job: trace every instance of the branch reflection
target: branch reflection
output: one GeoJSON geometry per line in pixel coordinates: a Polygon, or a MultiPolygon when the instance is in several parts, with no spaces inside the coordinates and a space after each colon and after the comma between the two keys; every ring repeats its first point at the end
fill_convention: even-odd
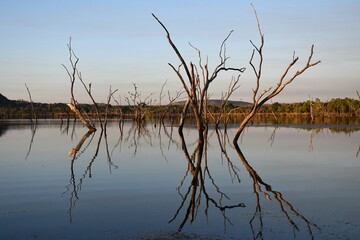
{"type": "Polygon", "coordinates": [[[299,227],[295,222],[294,217],[300,218],[307,226],[307,231],[313,240],[314,236],[311,228],[313,227],[320,230],[318,226],[310,221],[304,216],[297,211],[295,209],[291,203],[286,200],[281,192],[272,189],[270,185],[263,181],[261,177],[258,174],[247,161],[239,146],[235,145],[235,149],[241,161],[247,170],[249,174],[253,181],[253,190],[255,194],[256,198],[256,208],[253,216],[251,220],[250,219],[250,224],[254,239],[263,238],[263,217],[260,198],[260,193],[264,195],[267,200],[271,200],[271,194],[279,205],[280,210],[285,216],[287,220],[292,226],[294,230],[299,231],[299,227]],[[258,219],[259,225],[258,229],[256,231],[254,225],[256,219],[258,219]]]}
{"type": "Polygon", "coordinates": [[[222,154],[221,155],[222,159],[224,155],[227,162],[229,170],[229,174],[231,177],[233,183],[235,179],[239,184],[240,182],[240,178],[239,173],[240,169],[235,165],[233,163],[228,155],[227,150],[227,143],[231,142],[230,141],[228,137],[227,130],[225,127],[224,132],[223,134],[220,129],[217,126],[215,129],[217,137],[217,138],[220,148],[222,154]]]}
{"type": "MultiPolygon", "coordinates": [[[[196,129],[189,130],[189,135],[185,135],[187,128],[179,132],[179,141],[173,135],[173,125],[167,126],[163,123],[149,124],[134,121],[125,127],[119,127],[120,135],[113,149],[109,152],[107,136],[104,136],[105,148],[110,171],[117,167],[111,160],[114,149],[119,148],[127,142],[130,154],[136,155],[143,145],[149,145],[161,151],[161,155],[167,160],[165,147],[174,146],[181,150],[186,164],[185,171],[180,181],[177,191],[180,199],[169,222],[177,225],[178,231],[182,231],[187,224],[192,224],[201,213],[208,219],[211,215],[211,209],[215,209],[223,223],[225,232],[228,225],[232,225],[236,214],[239,219],[238,211],[250,204],[245,204],[246,198],[233,197],[225,189],[214,168],[211,168],[214,158],[212,150],[220,151],[219,160],[224,165],[226,173],[230,176],[231,184],[237,184],[239,191],[234,191],[237,197],[241,187],[251,188],[254,198],[250,201],[254,203],[255,208],[248,220],[251,231],[254,239],[264,239],[266,234],[265,228],[267,224],[266,212],[264,208],[264,202],[273,201],[276,209],[280,211],[284,221],[289,223],[290,229],[296,232],[305,232],[310,238],[314,237],[314,230],[319,230],[319,227],[308,219],[287,200],[284,194],[276,190],[261,178],[259,174],[251,165],[238,145],[232,145],[226,128],[222,130],[218,128],[211,130],[206,126],[201,136],[196,129]],[[248,186],[241,182],[241,172],[244,168],[249,174],[252,183],[248,186]],[[164,137],[168,139],[168,144],[164,143],[164,137]]],[[[92,166],[99,153],[103,133],[100,132],[95,152],[90,158],[86,168],[80,175],[76,176],[75,162],[89,147],[96,133],[87,132],[74,147],[67,154],[72,157],[70,164],[70,180],[66,190],[63,194],[69,194],[69,207],[68,212],[71,222],[73,218],[72,215],[85,179],[92,177],[92,166]]],[[[277,129],[275,128],[269,140],[273,143],[277,129]]],[[[316,130],[313,134],[319,134],[316,130]]]]}
{"type": "MultiPolygon", "coordinates": [[[[177,189],[179,195],[181,199],[180,203],[173,217],[168,223],[171,223],[178,219],[180,220],[178,231],[182,231],[186,223],[193,223],[199,213],[200,209],[204,210],[205,217],[208,218],[208,214],[211,207],[219,210],[223,218],[224,228],[225,234],[227,224],[232,224],[228,210],[236,208],[244,208],[245,204],[240,200],[233,199],[223,190],[221,185],[217,184],[217,179],[213,177],[211,169],[208,164],[208,147],[212,134],[208,135],[208,129],[204,130],[204,141],[198,141],[190,151],[182,131],[179,131],[179,135],[182,149],[187,165],[187,169],[177,189]],[[203,203],[204,207],[200,208],[203,203]],[[181,213],[184,216],[180,217],[181,213]]],[[[262,197],[268,201],[274,200],[278,205],[279,209],[283,215],[285,220],[289,223],[294,233],[300,232],[303,226],[311,240],[314,236],[314,229],[320,230],[318,226],[303,215],[287,200],[281,192],[274,190],[270,184],[266,183],[249,163],[238,145],[232,146],[227,133],[227,129],[222,130],[215,128],[215,136],[221,152],[221,160],[227,167],[231,182],[242,185],[240,179],[240,169],[234,161],[234,150],[241,163],[249,174],[252,180],[252,189],[255,196],[255,210],[249,222],[251,231],[254,239],[263,239],[265,234],[264,228],[266,223],[262,206],[262,197]]]]}
{"type": "Polygon", "coordinates": [[[92,131],[88,131],[80,140],[76,146],[69,151],[67,155],[72,157],[71,161],[70,162],[70,178],[69,183],[66,187],[67,190],[61,195],[63,195],[69,192],[70,192],[69,204],[70,204],[69,208],[67,212],[69,214],[70,222],[72,222],[72,211],[74,208],[77,201],[79,200],[78,193],[81,189],[81,185],[77,186],[75,173],[74,168],[74,164],[76,159],[78,158],[84,153],[91,143],[96,133],[92,131]],[[92,135],[91,139],[83,149],[84,150],[80,151],[82,147],[82,146],[86,140],[90,135],[92,135]]]}
{"type": "Polygon", "coordinates": [[[25,159],[26,161],[29,156],[32,148],[33,141],[34,143],[34,138],[36,133],[37,127],[37,123],[33,123],[35,124],[31,124],[31,135],[32,133],[31,139],[30,141],[28,150],[26,155],[25,159]]]}
{"type": "Polygon", "coordinates": [[[130,148],[133,148],[134,150],[133,155],[135,156],[137,153],[140,142],[141,139],[151,144],[152,138],[150,133],[147,127],[146,126],[145,121],[133,121],[131,128],[130,127],[127,133],[127,137],[125,138],[125,142],[131,142],[130,148]]]}
{"type": "MultiPolygon", "coordinates": [[[[113,151],[117,148],[121,149],[122,144],[126,142],[130,143],[129,148],[134,148],[133,154],[136,155],[138,149],[141,145],[140,141],[146,141],[144,142],[152,146],[152,137],[155,133],[155,131],[149,131],[145,122],[143,121],[134,121],[125,135],[124,132],[124,124],[122,120],[119,124],[120,135],[112,150],[109,149],[108,137],[105,133],[105,131],[100,131],[95,151],[89,161],[85,170],[77,179],[76,174],[75,161],[80,158],[81,155],[87,151],[95,136],[96,132],[92,131],[85,133],[79,141],[67,154],[67,155],[72,157],[70,163],[70,178],[69,183],[66,187],[66,191],[61,195],[69,194],[69,208],[67,212],[72,223],[73,218],[73,213],[76,203],[79,199],[79,194],[82,189],[84,181],[87,177],[92,179],[92,167],[99,153],[102,139],[104,139],[106,157],[109,168],[109,173],[111,174],[113,169],[117,169],[118,167],[112,160],[113,151]],[[84,145],[91,135],[90,140],[84,145]]],[[[75,123],[71,135],[71,140],[76,134],[75,128],[75,123]]]]}
{"type": "Polygon", "coordinates": [[[87,150],[93,140],[95,135],[94,131],[89,130],[88,132],[83,135],[83,136],[74,148],[73,148],[68,152],[68,156],[71,156],[72,158],[70,162],[70,178],[69,183],[66,187],[67,190],[62,194],[63,196],[68,193],[70,194],[69,203],[69,208],[67,212],[69,215],[69,219],[72,223],[72,213],[77,201],[79,200],[79,193],[82,189],[83,182],[86,177],[91,178],[92,176],[92,166],[94,162],[98,155],[102,139],[104,137],[107,159],[109,166],[109,172],[111,173],[112,167],[119,168],[112,161],[108,146],[108,141],[107,136],[104,135],[104,131],[101,131],[97,142],[95,152],[92,156],[84,172],[78,180],[76,180],[75,168],[74,163],[75,165],[75,160],[79,159],[82,154],[87,150]],[[83,144],[91,135],[91,137],[87,144],[83,148],[83,144]]]}
{"type": "Polygon", "coordinates": [[[194,221],[199,210],[202,202],[205,202],[204,213],[207,219],[210,205],[211,204],[221,212],[224,220],[224,227],[228,223],[232,224],[230,220],[226,215],[226,210],[234,208],[245,207],[245,204],[241,202],[234,204],[227,205],[223,203],[224,198],[231,200],[219,187],[212,176],[207,163],[208,129],[204,129],[204,138],[199,140],[190,154],[182,131],[179,131],[179,135],[182,149],[184,155],[188,166],[183,178],[180,183],[180,185],[177,189],[181,199],[181,201],[173,217],[169,222],[170,223],[179,217],[180,212],[184,208],[185,213],[177,230],[181,232],[185,224],[190,220],[190,224],[194,221]],[[209,194],[207,187],[212,186],[217,193],[215,197],[209,194]],[[185,183],[187,178],[189,178],[189,185],[186,189],[185,183]],[[210,178],[210,183],[206,185],[206,177],[210,178]],[[186,190],[184,194],[181,191],[184,187],[186,190]]]}

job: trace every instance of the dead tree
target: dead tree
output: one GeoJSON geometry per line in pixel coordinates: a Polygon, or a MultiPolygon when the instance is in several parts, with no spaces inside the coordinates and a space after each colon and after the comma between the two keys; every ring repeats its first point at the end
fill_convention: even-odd
{"type": "MultiPolygon", "coordinates": [[[[181,90],[177,91],[176,90],[173,98],[169,91],[167,92],[168,98],[168,103],[165,105],[163,105],[162,100],[165,97],[164,88],[167,83],[167,79],[163,85],[162,84],[161,90],[159,96],[158,108],[159,110],[158,114],[160,122],[160,126],[161,124],[163,125],[164,124],[164,120],[166,116],[171,118],[171,114],[173,105],[174,102],[178,101],[183,93],[183,91],[181,90]]],[[[160,129],[159,127],[159,131],[160,133],[160,129]]]]}
{"type": "Polygon", "coordinates": [[[104,130],[105,134],[104,133],[105,138],[107,137],[106,126],[107,128],[108,115],[108,111],[111,99],[112,97],[113,99],[113,94],[117,92],[119,90],[117,89],[113,91],[112,90],[110,85],[107,101],[105,112],[104,126],[104,130]]]}
{"type": "Polygon", "coordinates": [[[26,155],[25,160],[29,157],[32,147],[32,146],[34,139],[36,133],[38,120],[37,117],[36,113],[32,99],[31,92],[30,94],[30,89],[28,87],[26,83],[25,82],[25,86],[27,90],[29,96],[32,112],[31,123],[32,121],[31,130],[32,136],[30,142],[28,150],[26,155]],[[35,120],[35,124],[34,125],[33,119],[35,120]]]}
{"type": "Polygon", "coordinates": [[[295,51],[293,57],[293,58],[283,73],[276,85],[272,87],[266,89],[259,93],[260,83],[262,75],[263,62],[263,58],[264,36],[262,32],[256,10],[252,5],[255,14],[257,25],[260,37],[260,47],[256,46],[252,41],[250,41],[254,49],[251,56],[249,63],[254,72],[256,81],[255,88],[253,89],[252,104],[251,110],[247,114],[243,121],[241,123],[233,140],[234,144],[237,142],[241,134],[248,123],[259,110],[263,104],[267,102],[271,99],[279,94],[288,85],[295,79],[302,74],[308,69],[320,63],[320,61],[312,62],[312,60],[314,45],[311,46],[310,54],[307,61],[306,65],[302,68],[298,70],[291,76],[287,76],[290,70],[296,64],[300,57],[295,57],[295,51]],[[256,52],[259,58],[258,66],[256,67],[253,61],[255,53],[256,52]]]}
{"type": "Polygon", "coordinates": [[[38,122],[38,121],[36,113],[32,99],[30,91],[26,83],[25,82],[25,86],[27,90],[29,96],[32,112],[32,116],[31,121],[32,121],[34,117],[35,120],[35,124],[39,123],[38,122]]]}
{"type": "Polygon", "coordinates": [[[313,105],[313,101],[311,97],[310,96],[309,94],[309,108],[311,120],[311,123],[314,124],[315,122],[314,114],[313,105]]]}
{"type": "Polygon", "coordinates": [[[67,43],[69,54],[69,60],[71,65],[71,69],[69,70],[64,64],[62,65],[65,69],[70,79],[71,86],[70,90],[71,96],[71,102],[67,104],[69,106],[70,110],[74,112],[76,115],[81,121],[89,130],[90,131],[96,131],[95,125],[94,124],[90,119],[86,119],[79,109],[78,103],[74,95],[74,86],[76,79],[80,80],[92,101],[93,101],[97,114],[100,124],[101,128],[103,128],[102,123],[97,105],[92,96],[91,91],[91,85],[90,83],[88,88],[82,80],[81,72],[78,71],[77,65],[79,61],[79,59],[75,54],[72,48],[71,43],[71,38],[68,44],[67,43]]]}
{"type": "Polygon", "coordinates": [[[207,62],[203,64],[200,50],[190,44],[190,46],[196,50],[198,54],[198,64],[191,63],[187,63],[178,49],[172,40],[169,32],[163,23],[153,14],[152,15],[162,27],[165,30],[167,39],[172,48],[180,61],[180,64],[178,68],[174,67],[170,62],[169,65],[174,71],[178,77],[188,97],[182,111],[180,122],[179,131],[181,131],[185,120],[187,111],[190,105],[194,115],[197,127],[199,131],[199,135],[202,135],[204,130],[206,127],[204,123],[207,121],[206,116],[206,102],[208,94],[208,90],[211,83],[218,77],[219,73],[226,71],[230,71],[238,73],[239,75],[245,71],[245,68],[229,68],[225,66],[228,59],[226,55],[226,43],[233,31],[231,31],[223,41],[220,47],[219,55],[220,61],[213,71],[214,72],[210,73],[207,62]]]}
{"type": "Polygon", "coordinates": [[[121,105],[121,95],[119,95],[119,100],[118,102],[114,96],[113,94],[112,97],[114,101],[115,101],[117,105],[119,118],[119,122],[118,122],[121,135],[123,135],[123,127],[124,123],[123,118],[124,118],[123,113],[123,109],[121,105]]]}
{"type": "Polygon", "coordinates": [[[141,98],[141,94],[138,90],[137,84],[133,83],[132,83],[134,88],[134,92],[128,92],[129,96],[125,96],[125,100],[132,111],[134,116],[135,121],[140,121],[144,120],[146,115],[147,107],[151,105],[153,101],[151,97],[153,94],[152,92],[143,99],[141,98]]]}

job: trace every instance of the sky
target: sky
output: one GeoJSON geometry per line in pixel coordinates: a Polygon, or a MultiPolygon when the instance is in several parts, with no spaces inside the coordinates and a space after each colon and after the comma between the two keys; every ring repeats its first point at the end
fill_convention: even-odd
{"type": "MultiPolygon", "coordinates": [[[[304,0],[300,1],[260,0],[247,1],[243,0],[184,0],[180,1],[162,0],[157,1],[139,0],[126,1],[104,0],[99,1],[87,0],[1,0],[0,7],[0,93],[13,100],[21,99],[28,100],[25,82],[29,88],[34,102],[70,102],[70,80],[62,64],[70,67],[67,45],[71,36],[73,49],[80,60],[78,66],[86,83],[92,83],[92,92],[96,101],[105,102],[110,88],[117,89],[116,98],[123,100],[133,89],[133,84],[137,85],[143,99],[151,93],[154,99],[159,98],[161,86],[166,82],[165,91],[174,96],[181,88],[180,82],[168,63],[178,66],[179,61],[167,41],[165,32],[152,16],[152,12],[163,22],[169,31],[174,42],[184,57],[186,62],[198,62],[197,52],[190,46],[189,42],[201,51],[203,61],[208,59],[210,71],[219,63],[219,50],[222,42],[231,30],[235,30],[226,44],[226,53],[229,58],[227,67],[247,67],[240,79],[240,88],[232,95],[231,100],[250,101],[255,80],[249,61],[253,49],[250,40],[258,45],[260,41],[256,21],[251,4],[256,8],[262,31],[265,37],[263,69],[260,90],[275,85],[295,54],[300,58],[292,73],[303,67],[309,56],[311,45],[314,44],[313,61],[321,60],[320,64],[308,70],[299,77],[278,96],[273,99],[274,102],[291,102],[302,101],[317,97],[324,101],[334,98],[357,97],[356,90],[360,91],[360,0],[304,0]]],[[[210,85],[209,92],[215,98],[219,98],[227,89],[231,78],[230,74],[222,74],[210,85]]],[[[89,99],[81,85],[77,82],[75,94],[79,102],[90,103],[89,99]]]]}

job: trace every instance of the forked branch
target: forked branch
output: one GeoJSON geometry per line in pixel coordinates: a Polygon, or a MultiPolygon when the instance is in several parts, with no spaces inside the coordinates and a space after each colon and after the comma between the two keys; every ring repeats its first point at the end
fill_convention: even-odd
{"type": "Polygon", "coordinates": [[[237,142],[242,132],[248,123],[252,118],[256,114],[263,104],[267,102],[280,93],[284,90],[286,86],[293,82],[296,78],[302,74],[308,69],[320,63],[319,61],[312,62],[313,53],[314,45],[311,46],[310,52],[307,63],[306,62],[305,66],[295,72],[292,76],[288,76],[289,72],[299,59],[294,53],[292,60],[287,67],[278,81],[276,85],[263,90],[259,95],[260,83],[262,75],[263,63],[263,56],[264,36],[262,33],[257,13],[253,5],[252,5],[256,19],[257,24],[260,37],[260,47],[256,46],[252,41],[250,41],[254,49],[251,56],[249,63],[253,70],[255,77],[255,87],[253,90],[252,103],[252,107],[250,111],[241,123],[233,140],[234,144],[237,142]],[[258,66],[256,67],[253,61],[255,53],[255,51],[258,55],[259,59],[258,66]]]}
{"type": "MultiPolygon", "coordinates": [[[[86,87],[83,82],[81,77],[81,73],[78,71],[77,66],[79,59],[75,54],[72,48],[71,43],[71,37],[67,45],[69,53],[69,59],[71,67],[71,69],[68,69],[63,63],[62,65],[65,69],[66,70],[70,80],[71,85],[70,89],[71,97],[71,102],[67,104],[69,106],[70,110],[74,112],[76,115],[89,130],[90,131],[96,131],[96,129],[93,123],[89,120],[87,120],[79,110],[77,101],[74,95],[74,84],[78,76],[85,87],[85,88],[92,99],[93,101],[93,99],[90,92],[86,87]]],[[[89,89],[91,89],[90,86],[89,89]]],[[[102,123],[101,126],[102,128],[102,123]]]]}
{"type": "Polygon", "coordinates": [[[180,62],[179,68],[177,68],[169,62],[170,66],[177,75],[182,84],[184,89],[188,96],[188,99],[183,109],[182,120],[179,128],[181,131],[184,118],[186,115],[186,111],[190,105],[191,106],[200,136],[205,128],[207,120],[207,116],[206,112],[207,106],[208,90],[211,83],[217,78],[219,73],[225,71],[232,71],[238,74],[245,72],[245,68],[240,68],[226,67],[225,64],[228,59],[226,55],[226,43],[233,31],[228,34],[221,44],[219,52],[220,63],[215,68],[211,74],[209,71],[207,60],[204,66],[201,55],[201,53],[199,49],[190,44],[190,46],[196,50],[198,54],[198,66],[192,62],[187,64],[182,55],[172,40],[169,32],[163,23],[153,14],[152,15],[165,31],[168,42],[176,54],[180,62]],[[185,75],[182,74],[182,68],[185,72],[185,75]]]}

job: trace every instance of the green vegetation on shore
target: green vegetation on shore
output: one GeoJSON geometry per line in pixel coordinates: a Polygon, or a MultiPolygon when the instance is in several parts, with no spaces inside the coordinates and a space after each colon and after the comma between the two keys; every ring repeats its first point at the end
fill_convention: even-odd
{"type": "MultiPolygon", "coordinates": [[[[313,101],[307,100],[307,101],[291,103],[281,103],[277,102],[265,105],[260,110],[259,115],[268,115],[275,119],[285,115],[299,117],[315,118],[324,117],[347,117],[358,118],[360,115],[360,101],[352,98],[336,98],[324,102],[317,98],[313,101]]],[[[0,93],[0,119],[26,119],[31,118],[31,107],[30,102],[22,100],[10,100],[0,93]]],[[[38,118],[49,119],[74,118],[74,115],[65,103],[34,103],[34,107],[38,118]]],[[[143,111],[145,111],[148,118],[155,117],[162,115],[170,116],[174,117],[181,113],[183,103],[179,102],[171,105],[161,105],[141,106],[143,111]]],[[[108,113],[110,118],[132,118],[134,106],[123,106],[109,105],[108,113]]],[[[251,107],[250,103],[235,101],[229,101],[225,107],[226,112],[230,112],[233,117],[246,113],[251,107]]],[[[214,114],[220,113],[221,100],[212,100],[208,105],[208,112],[214,114]]],[[[91,104],[80,104],[81,108],[91,117],[95,109],[91,104]]],[[[100,112],[105,113],[106,104],[99,104],[100,112]]]]}

